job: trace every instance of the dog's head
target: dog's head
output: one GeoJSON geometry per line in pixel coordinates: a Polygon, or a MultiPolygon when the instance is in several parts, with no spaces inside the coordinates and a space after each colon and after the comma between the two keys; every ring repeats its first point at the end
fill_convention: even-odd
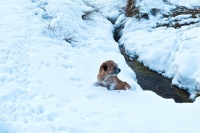
{"type": "Polygon", "coordinates": [[[100,69],[103,70],[103,71],[106,75],[113,76],[117,75],[121,70],[122,69],[118,68],[118,66],[114,61],[110,60],[109,60],[105,62],[101,65],[100,69]]]}

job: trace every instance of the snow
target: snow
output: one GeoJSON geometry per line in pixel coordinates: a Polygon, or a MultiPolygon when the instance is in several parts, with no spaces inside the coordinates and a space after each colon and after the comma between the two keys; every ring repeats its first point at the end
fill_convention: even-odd
{"type": "Polygon", "coordinates": [[[200,49],[198,41],[200,38],[198,35],[193,33],[198,33],[200,27],[194,27],[196,28],[186,29],[187,30],[181,29],[167,29],[159,28],[152,31],[138,30],[124,34],[119,43],[124,44],[127,51],[130,55],[135,56],[135,55],[139,56],[139,61],[142,62],[151,69],[160,72],[164,75],[168,77],[173,78],[173,84],[175,81],[179,87],[184,88],[189,90],[189,92],[194,93],[192,92],[200,89],[195,87],[200,83],[194,81],[199,77],[199,69],[200,65],[198,60],[200,56],[199,51],[200,49]],[[189,79],[195,82],[193,83],[189,83],[189,79]],[[130,37],[134,36],[134,38],[130,37]]]}
{"type": "Polygon", "coordinates": [[[199,86],[200,66],[199,59],[200,55],[199,50],[200,52],[200,47],[199,42],[200,38],[199,29],[200,31],[199,24],[199,18],[194,19],[187,15],[179,15],[175,17],[169,18],[171,19],[156,17],[151,17],[150,20],[143,20],[139,22],[132,18],[126,18],[122,14],[117,21],[116,25],[120,23],[121,19],[125,21],[125,27],[122,32],[122,37],[119,41],[119,45],[124,46],[127,53],[131,56],[137,56],[139,57],[138,61],[143,63],[143,64],[151,69],[156,71],[167,77],[172,78],[172,84],[177,86],[186,90],[191,94],[191,97],[193,100],[196,94],[200,89],[199,86]],[[174,24],[178,22],[171,22],[175,20],[180,20],[178,24],[189,24],[192,22],[196,22],[198,23],[188,26],[184,26],[179,29],[170,28],[164,27],[155,28],[157,24],[166,24],[170,22],[174,24]]]}
{"type": "MultiPolygon", "coordinates": [[[[171,99],[164,99],[149,91],[143,91],[137,83],[136,75],[126,63],[124,58],[120,53],[118,45],[113,38],[113,25],[99,13],[94,13],[90,15],[91,19],[82,20],[82,14],[92,9],[79,0],[31,0],[27,1],[19,0],[10,0],[8,1],[0,1],[0,15],[1,19],[0,24],[0,92],[0,132],[13,133],[33,133],[37,132],[48,133],[72,133],[76,132],[81,133],[108,133],[113,132],[117,133],[126,132],[149,133],[164,132],[190,132],[197,133],[200,129],[199,124],[200,106],[200,98],[197,98],[195,102],[190,104],[177,104],[171,99]],[[127,82],[132,86],[131,90],[125,91],[110,91],[103,87],[95,86],[99,67],[105,60],[114,60],[122,70],[118,76],[122,80],[127,82]],[[67,39],[67,43],[64,39],[67,39]]],[[[160,62],[159,68],[153,64],[152,67],[160,70],[167,70],[167,66],[162,66],[162,64],[169,65],[165,63],[167,58],[175,60],[170,67],[171,70],[167,75],[177,74],[175,82],[180,78],[184,81],[185,76],[189,73],[193,73],[189,79],[195,79],[198,84],[200,79],[197,60],[192,60],[199,56],[198,52],[198,36],[191,38],[191,32],[198,32],[199,28],[184,29],[176,32],[174,29],[169,30],[172,34],[179,33],[182,40],[181,45],[166,45],[165,49],[157,44],[161,50],[167,53],[176,51],[172,57],[166,54],[160,62]],[[192,63],[197,63],[192,69],[186,64],[182,66],[182,62],[187,62],[192,63]],[[189,53],[188,58],[181,58],[189,53]],[[191,39],[194,43],[188,43],[191,39]],[[173,71],[178,73],[170,73],[173,71]],[[186,68],[189,71],[185,72],[186,68]]],[[[169,38],[164,31],[164,29],[159,29],[154,37],[166,44],[165,36],[169,38]],[[163,34],[163,36],[158,35],[163,34]]],[[[142,50],[138,50],[141,55],[142,61],[147,59],[142,50]]],[[[169,42],[177,42],[176,37],[169,39],[169,42]]],[[[138,32],[147,35],[149,31],[143,30],[138,32]]],[[[144,41],[142,45],[145,47],[148,44],[144,41]]],[[[152,45],[154,45],[154,39],[151,39],[152,45]]],[[[151,50],[149,56],[153,55],[151,50]]],[[[188,79],[189,85],[192,85],[188,79]]],[[[103,4],[99,1],[100,5],[103,4]]]]}
{"type": "Polygon", "coordinates": [[[175,5],[184,6],[189,8],[197,6],[199,6],[200,0],[169,0],[170,3],[175,5]]]}

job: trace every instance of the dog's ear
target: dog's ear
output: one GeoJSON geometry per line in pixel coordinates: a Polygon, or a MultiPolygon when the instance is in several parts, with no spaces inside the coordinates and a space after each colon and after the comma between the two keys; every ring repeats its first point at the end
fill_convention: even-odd
{"type": "Polygon", "coordinates": [[[106,71],[108,67],[107,63],[106,65],[105,63],[103,66],[104,71],[106,71]]]}

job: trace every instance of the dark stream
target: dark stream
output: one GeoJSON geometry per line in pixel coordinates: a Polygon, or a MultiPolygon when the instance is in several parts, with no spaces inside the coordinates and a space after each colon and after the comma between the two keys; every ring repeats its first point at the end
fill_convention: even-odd
{"type": "Polygon", "coordinates": [[[125,55],[125,51],[123,47],[120,47],[120,50],[123,56],[125,57],[126,61],[126,62],[136,74],[136,76],[138,83],[142,88],[144,90],[150,90],[154,92],[158,95],[164,98],[170,98],[174,99],[175,102],[179,103],[183,103],[192,102],[189,98],[189,94],[188,92],[177,87],[171,85],[171,79],[164,77],[156,72],[149,69],[142,64],[137,61],[137,58],[134,58],[130,60],[130,58],[126,53],[125,55]]]}
{"type": "MultiPolygon", "coordinates": [[[[170,98],[174,99],[175,102],[180,103],[185,103],[192,102],[189,98],[189,93],[186,91],[175,86],[172,86],[171,81],[173,80],[165,77],[164,77],[160,74],[154,71],[153,71],[146,67],[142,64],[137,61],[137,58],[134,58],[130,60],[130,57],[125,53],[125,49],[123,47],[119,47],[120,50],[122,54],[125,58],[126,62],[130,67],[136,74],[137,81],[140,86],[141,86],[143,90],[150,90],[154,92],[161,97],[169,99],[170,98]]],[[[117,43],[120,38],[120,33],[123,28],[123,26],[122,25],[114,29],[114,38],[117,43]]]]}

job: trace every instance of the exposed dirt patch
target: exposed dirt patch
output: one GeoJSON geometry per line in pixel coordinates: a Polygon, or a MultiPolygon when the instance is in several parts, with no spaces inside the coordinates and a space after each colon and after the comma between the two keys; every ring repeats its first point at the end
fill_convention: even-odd
{"type": "Polygon", "coordinates": [[[200,21],[200,7],[195,7],[192,9],[182,6],[177,6],[176,8],[172,10],[169,14],[163,14],[163,18],[161,19],[166,20],[161,22],[162,23],[157,23],[157,26],[155,27],[173,27],[177,29],[182,27],[183,26],[191,25],[192,24],[199,23],[200,21]],[[185,17],[181,19],[180,19],[181,17],[180,16],[186,15],[186,17],[185,17]]]}
{"type": "Polygon", "coordinates": [[[182,6],[177,6],[173,11],[172,9],[172,13],[170,15],[171,17],[175,17],[179,15],[186,15],[190,14],[194,17],[192,18],[196,18],[196,15],[200,14],[200,7],[195,7],[192,9],[182,6]]]}

